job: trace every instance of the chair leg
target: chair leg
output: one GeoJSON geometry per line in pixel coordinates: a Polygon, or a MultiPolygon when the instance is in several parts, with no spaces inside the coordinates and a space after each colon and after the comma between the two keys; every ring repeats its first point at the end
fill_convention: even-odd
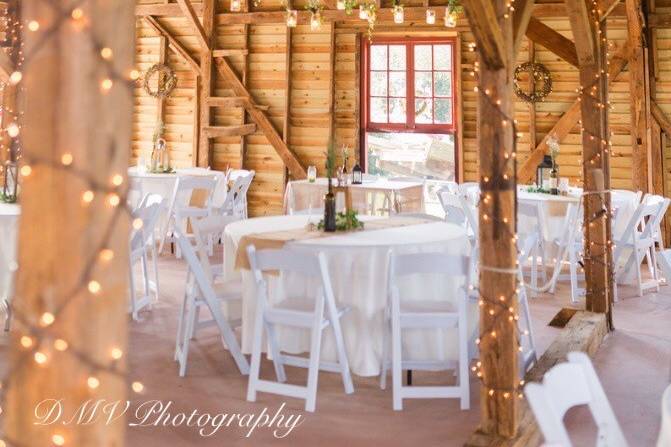
{"type": "Polygon", "coordinates": [[[398,411],[403,409],[402,396],[402,358],[401,331],[399,318],[392,316],[392,372],[393,394],[393,409],[398,411]]]}
{"type": "Polygon", "coordinates": [[[277,379],[280,382],[286,382],[286,375],[283,363],[281,357],[281,352],[280,350],[276,332],[274,326],[270,323],[264,322],[264,326],[268,335],[268,342],[270,349],[273,363],[277,379]]]}
{"type": "Polygon", "coordinates": [[[156,302],[159,298],[159,272],[158,267],[157,252],[156,245],[157,244],[153,243],[151,249],[153,268],[154,272],[155,292],[156,302]]]}
{"type": "Polygon", "coordinates": [[[334,309],[329,306],[329,310],[331,321],[331,326],[334,333],[339,364],[344,387],[346,395],[354,392],[354,389],[344,342],[343,335],[340,323],[340,319],[334,309]]]}
{"type": "Polygon", "coordinates": [[[571,293],[571,302],[574,304],[578,302],[578,288],[577,265],[577,260],[576,256],[575,249],[569,246],[569,269],[570,273],[571,293]]]}
{"type": "Polygon", "coordinates": [[[254,403],[256,400],[256,385],[259,379],[260,363],[261,356],[264,319],[263,315],[264,311],[262,303],[258,303],[256,313],[254,325],[252,353],[248,384],[247,396],[247,400],[254,403]]]}
{"type": "Polygon", "coordinates": [[[458,331],[459,333],[459,363],[458,380],[460,391],[460,406],[461,410],[466,410],[470,409],[470,387],[468,365],[468,348],[467,325],[465,306],[463,306],[461,312],[458,331]]]}
{"type": "Polygon", "coordinates": [[[136,306],[136,297],[134,277],[133,267],[133,263],[131,259],[129,266],[129,286],[130,310],[133,320],[138,321],[138,316],[136,306]]]}
{"type": "Polygon", "coordinates": [[[389,324],[389,320],[385,319],[383,331],[382,361],[380,377],[380,387],[382,390],[386,389],[386,382],[388,369],[389,353],[390,331],[389,324]]]}
{"type": "MultiPolygon", "coordinates": [[[[307,385],[307,393],[305,407],[305,411],[314,412],[316,407],[316,397],[319,369],[320,357],[320,353],[322,334],[321,324],[314,324],[311,333],[311,347],[309,361],[309,365],[307,385]]],[[[323,315],[323,306],[321,314],[323,315]]]]}
{"type": "Polygon", "coordinates": [[[639,297],[643,297],[643,291],[641,273],[641,268],[642,258],[640,257],[640,253],[638,248],[635,248],[635,261],[636,261],[634,266],[636,275],[636,279],[639,292],[639,297]]]}
{"type": "Polygon", "coordinates": [[[174,360],[178,361],[178,357],[180,350],[181,342],[186,326],[186,309],[188,297],[188,293],[185,292],[180,308],[176,340],[174,360]]]}
{"type": "Polygon", "coordinates": [[[183,334],[179,365],[180,366],[179,374],[180,378],[185,376],[188,358],[188,354],[190,343],[194,329],[197,306],[194,299],[190,299],[187,305],[186,326],[183,334]]]}

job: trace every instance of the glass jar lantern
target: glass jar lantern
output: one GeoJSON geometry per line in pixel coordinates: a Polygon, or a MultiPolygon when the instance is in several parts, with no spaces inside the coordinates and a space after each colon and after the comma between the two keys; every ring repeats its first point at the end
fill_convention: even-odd
{"type": "Polygon", "coordinates": [[[15,202],[17,198],[18,186],[18,164],[14,161],[7,161],[4,167],[3,197],[3,200],[7,202],[15,202]]]}
{"type": "Polygon", "coordinates": [[[359,164],[358,163],[353,167],[352,174],[352,184],[362,184],[363,182],[363,173],[361,168],[359,164]]]}
{"type": "Polygon", "coordinates": [[[549,181],[551,172],[553,168],[552,157],[549,155],[545,155],[542,162],[537,166],[536,175],[536,184],[537,188],[542,189],[544,185],[544,181],[549,181]]]}

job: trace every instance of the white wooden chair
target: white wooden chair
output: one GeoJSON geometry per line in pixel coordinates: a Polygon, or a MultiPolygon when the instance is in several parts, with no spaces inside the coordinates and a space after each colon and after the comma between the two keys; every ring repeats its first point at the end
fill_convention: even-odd
{"type": "Polygon", "coordinates": [[[243,219],[248,219],[248,200],[247,195],[252,182],[255,176],[255,170],[232,170],[229,175],[229,179],[234,182],[234,186],[229,190],[228,195],[233,191],[236,195],[235,206],[233,209],[233,213],[243,219]],[[238,180],[240,185],[238,188],[238,180]]]}
{"type": "MultiPolygon", "coordinates": [[[[175,185],[168,213],[168,228],[167,233],[162,240],[160,246],[159,251],[161,254],[165,242],[174,243],[176,238],[175,233],[178,228],[188,239],[193,239],[193,234],[187,233],[187,223],[189,218],[200,218],[209,216],[212,212],[212,200],[215,189],[217,185],[217,179],[213,176],[197,175],[186,175],[179,177],[175,185]],[[204,192],[203,200],[203,204],[199,206],[192,204],[193,193],[199,190],[204,192]]],[[[181,257],[180,248],[178,244],[175,251],[177,258],[181,257]]],[[[213,248],[211,239],[208,243],[208,250],[211,255],[213,248]]]]}
{"type": "Polygon", "coordinates": [[[180,229],[176,227],[175,232],[176,241],[180,247],[188,268],[187,282],[185,295],[181,310],[176,343],[175,359],[179,364],[179,376],[185,376],[189,349],[189,341],[194,336],[196,328],[214,324],[218,329],[224,346],[228,348],[241,374],[249,374],[249,363],[242,353],[234,332],[233,328],[240,325],[239,322],[229,321],[223,313],[221,307],[223,302],[240,301],[242,286],[223,284],[219,286],[214,284],[212,269],[207,259],[208,255],[204,244],[198,236],[195,243],[201,258],[199,258],[189,240],[180,229]],[[212,317],[211,321],[199,322],[199,311],[200,307],[207,307],[212,317]]]}
{"type": "Polygon", "coordinates": [[[518,311],[520,318],[518,321],[518,329],[520,333],[520,345],[522,349],[519,356],[520,374],[522,376],[536,363],[538,359],[536,347],[528,301],[528,297],[524,280],[522,265],[537,245],[537,234],[531,233],[524,241],[518,240],[518,281],[519,285],[518,302],[518,311]]]}
{"type": "Polygon", "coordinates": [[[320,369],[333,372],[340,372],[346,393],[351,394],[354,390],[339,319],[350,309],[336,307],[325,257],[322,253],[316,256],[287,250],[257,250],[252,246],[248,246],[248,254],[251,268],[255,276],[257,296],[251,368],[248,386],[247,400],[254,402],[258,391],[305,399],[305,410],[311,412],[315,411],[318,375],[320,369]],[[277,272],[281,275],[289,273],[299,275],[307,280],[320,281],[319,289],[314,297],[288,297],[276,304],[271,304],[267,284],[263,273],[277,272]],[[309,358],[285,354],[281,352],[276,333],[276,325],[304,328],[311,332],[311,344],[309,358]],[[274,365],[277,382],[261,379],[259,375],[263,335],[264,331],[267,335],[270,352],[274,365]],[[338,359],[337,363],[320,361],[321,343],[324,330],[329,326],[333,329],[338,359]],[[308,368],[307,386],[299,386],[286,383],[284,365],[288,365],[308,368]]]}
{"type": "Polygon", "coordinates": [[[643,198],[643,202],[647,204],[657,204],[661,207],[658,211],[658,215],[651,221],[646,222],[646,225],[650,225],[654,242],[653,246],[650,251],[650,256],[653,278],[659,282],[660,278],[659,275],[657,259],[657,246],[660,250],[664,250],[663,232],[661,228],[664,217],[669,207],[671,200],[662,196],[656,195],[648,194],[643,198]]]}
{"type": "MultiPolygon", "coordinates": [[[[529,259],[531,260],[530,269],[530,283],[533,289],[538,288],[539,261],[540,261],[540,275],[542,280],[546,281],[546,261],[544,236],[543,221],[538,204],[525,202],[518,202],[517,207],[517,212],[518,220],[525,220],[528,226],[532,226],[530,223],[533,223],[533,229],[527,235],[531,233],[537,234],[536,244],[529,254],[529,259]]],[[[531,296],[536,296],[536,292],[532,292],[531,296]]]]}
{"type": "Polygon", "coordinates": [[[383,343],[382,368],[380,380],[381,389],[386,387],[386,377],[389,366],[389,335],[391,335],[391,359],[393,390],[393,410],[402,410],[404,398],[459,398],[462,411],[470,408],[470,395],[468,365],[469,358],[468,345],[467,296],[465,288],[468,283],[468,258],[438,253],[419,253],[402,255],[390,254],[389,273],[389,295],[387,312],[389,323],[386,327],[383,343]],[[458,361],[424,360],[404,360],[402,349],[402,333],[404,329],[457,329],[458,361]],[[441,301],[401,300],[397,279],[417,274],[427,274],[453,278],[458,281],[465,277],[464,285],[460,290],[457,304],[441,301]],[[458,384],[454,386],[402,386],[402,371],[404,370],[455,370],[458,384]]]}
{"type": "Polygon", "coordinates": [[[569,270],[569,278],[571,289],[571,303],[578,303],[579,297],[585,296],[585,289],[579,287],[578,279],[578,264],[583,247],[582,224],[582,204],[569,203],[564,223],[564,230],[560,238],[556,238],[552,242],[555,248],[556,257],[553,271],[552,284],[550,288],[550,293],[554,293],[558,279],[564,279],[561,275],[561,270],[567,263],[569,270]]]}
{"type": "MultiPolygon", "coordinates": [[[[659,290],[659,283],[654,277],[652,269],[653,260],[650,252],[654,249],[655,242],[653,231],[657,219],[665,202],[651,204],[641,203],[631,217],[621,237],[613,240],[615,245],[613,257],[616,284],[631,271],[635,274],[639,298],[643,295],[644,290],[651,289],[659,290]],[[642,283],[641,264],[646,257],[654,281],[642,283]],[[628,252],[625,260],[624,252],[628,252]]],[[[614,296],[617,300],[617,291],[614,296]]]]}
{"type": "MultiPolygon", "coordinates": [[[[130,311],[134,320],[139,320],[139,311],[145,307],[150,306],[153,300],[151,296],[152,288],[150,281],[148,267],[148,253],[150,253],[149,244],[154,245],[154,230],[161,212],[162,202],[149,204],[143,199],[144,203],[133,212],[133,217],[142,221],[142,227],[133,231],[130,237],[129,258],[129,279],[130,301],[129,305],[130,311]],[[136,277],[134,269],[138,261],[141,265],[142,271],[142,295],[137,297],[136,284],[136,277]]],[[[153,252],[154,260],[154,269],[156,276],[154,287],[157,299],[158,295],[158,271],[156,265],[156,261],[155,252],[153,252]]]]}
{"type": "Polygon", "coordinates": [[[598,429],[597,447],[624,447],[628,445],[622,431],[596,373],[588,356],[581,352],[570,352],[568,356],[568,362],[557,365],[545,374],[542,384],[538,383],[530,383],[525,386],[524,392],[545,439],[546,445],[566,447],[571,447],[572,443],[563,421],[564,416],[570,408],[580,405],[587,405],[598,429]]]}

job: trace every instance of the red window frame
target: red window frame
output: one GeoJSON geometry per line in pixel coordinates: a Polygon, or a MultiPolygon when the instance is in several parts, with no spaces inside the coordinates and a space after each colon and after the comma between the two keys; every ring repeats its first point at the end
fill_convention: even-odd
{"type": "MultiPolygon", "coordinates": [[[[457,132],[458,119],[456,105],[456,82],[458,66],[456,46],[457,46],[457,37],[449,37],[425,38],[419,37],[391,37],[387,38],[375,38],[373,42],[363,42],[362,55],[363,68],[361,85],[362,89],[361,103],[363,123],[362,127],[364,132],[402,132],[448,134],[457,132]],[[428,44],[451,44],[451,97],[452,123],[415,123],[415,78],[414,57],[414,46],[428,44]],[[370,86],[371,78],[370,56],[371,46],[376,44],[397,45],[406,45],[406,123],[377,123],[372,121],[370,117],[371,90],[370,86]]],[[[432,94],[431,99],[435,101],[435,84],[432,82],[432,94]]],[[[432,57],[432,67],[431,74],[435,73],[432,57]]],[[[387,74],[391,71],[387,65],[387,74]]],[[[387,99],[390,93],[387,88],[387,99]]],[[[421,72],[426,70],[416,70],[421,72]]]]}

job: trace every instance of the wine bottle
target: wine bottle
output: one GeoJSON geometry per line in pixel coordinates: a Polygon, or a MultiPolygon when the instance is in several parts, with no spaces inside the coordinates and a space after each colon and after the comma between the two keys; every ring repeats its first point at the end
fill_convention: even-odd
{"type": "Polygon", "coordinates": [[[328,190],[324,197],[324,231],[329,232],[336,232],[336,202],[332,187],[332,180],[329,175],[328,182],[328,190]]]}
{"type": "Polygon", "coordinates": [[[557,195],[559,194],[558,185],[558,173],[556,167],[553,167],[550,173],[550,193],[553,195],[557,195]]]}

